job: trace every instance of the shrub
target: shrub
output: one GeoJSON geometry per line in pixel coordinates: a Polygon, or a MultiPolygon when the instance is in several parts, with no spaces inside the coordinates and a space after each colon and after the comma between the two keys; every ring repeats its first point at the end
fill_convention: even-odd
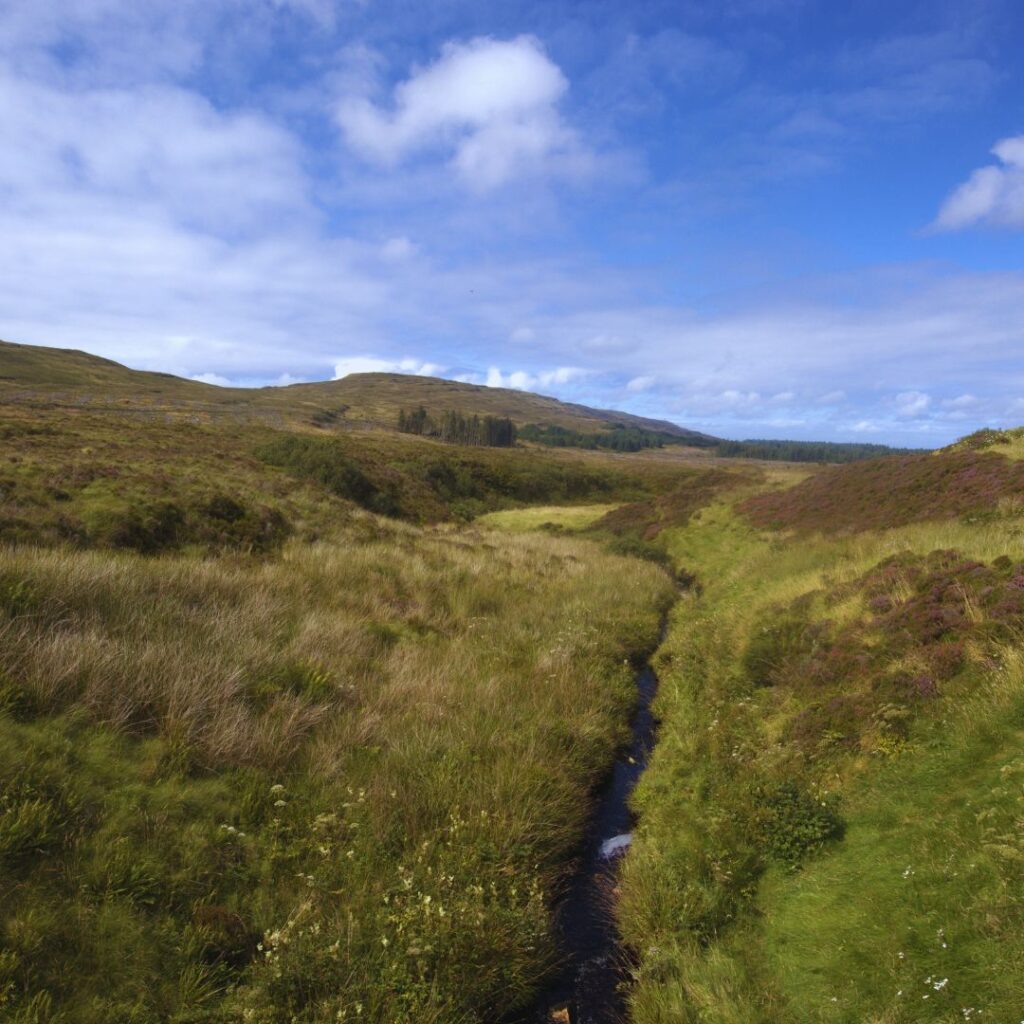
{"type": "Polygon", "coordinates": [[[754,630],[741,659],[743,669],[751,682],[759,686],[769,686],[778,681],[780,671],[793,659],[801,655],[811,653],[816,645],[821,628],[812,626],[806,619],[789,614],[779,619],[772,619],[754,630]]]}
{"type": "Polygon", "coordinates": [[[83,514],[86,533],[90,542],[98,546],[133,550],[146,555],[175,547],[179,540],[179,532],[184,522],[184,513],[176,504],[166,501],[128,503],[124,500],[100,504],[87,508],[83,514]]]}
{"type": "Polygon", "coordinates": [[[793,782],[788,781],[769,788],[762,788],[754,794],[760,809],[756,819],[757,832],[761,846],[775,860],[792,868],[797,867],[805,858],[823,847],[827,842],[841,840],[845,831],[845,824],[838,812],[838,797],[816,798],[793,782]]]}
{"type": "Polygon", "coordinates": [[[355,461],[346,455],[340,442],[333,438],[311,437],[288,434],[258,448],[257,454],[261,459],[292,474],[318,483],[339,497],[349,500],[371,511],[386,515],[397,515],[400,510],[395,495],[377,485],[355,461]]]}

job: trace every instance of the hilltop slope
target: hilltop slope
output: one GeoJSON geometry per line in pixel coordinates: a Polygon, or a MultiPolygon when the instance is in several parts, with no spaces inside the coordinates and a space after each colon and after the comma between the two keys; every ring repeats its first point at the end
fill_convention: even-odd
{"type": "Polygon", "coordinates": [[[362,426],[395,428],[400,410],[424,406],[435,416],[448,409],[471,415],[508,417],[520,426],[534,422],[586,433],[604,430],[615,423],[703,444],[713,444],[717,439],[666,421],[648,419],[621,412],[590,408],[527,392],[404,374],[386,373],[355,373],[339,380],[258,388],[226,388],[161,373],[133,370],[115,362],[78,351],[0,342],[0,401],[46,402],[95,408],[108,406],[157,408],[181,416],[197,413],[216,419],[225,416],[326,427],[362,426]]]}

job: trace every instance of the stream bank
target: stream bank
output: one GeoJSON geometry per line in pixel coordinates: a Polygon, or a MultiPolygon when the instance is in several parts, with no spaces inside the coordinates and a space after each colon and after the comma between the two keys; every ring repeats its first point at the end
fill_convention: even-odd
{"type": "Polygon", "coordinates": [[[628,748],[619,754],[606,781],[598,791],[576,869],[555,912],[555,929],[565,960],[562,969],[541,994],[530,1013],[521,1020],[526,1024],[618,1024],[625,1020],[625,999],[621,987],[628,966],[614,920],[615,891],[618,860],[630,846],[633,819],[628,800],[647,763],[655,742],[656,723],[651,707],[659,681],[648,663],[636,673],[638,701],[631,725],[631,741],[628,748]]]}

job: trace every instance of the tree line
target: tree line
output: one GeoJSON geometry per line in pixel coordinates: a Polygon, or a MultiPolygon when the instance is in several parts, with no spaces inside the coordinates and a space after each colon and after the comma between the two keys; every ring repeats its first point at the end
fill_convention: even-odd
{"type": "Polygon", "coordinates": [[[469,416],[454,410],[445,411],[436,421],[422,405],[408,413],[403,409],[399,411],[397,427],[400,432],[438,438],[444,441],[466,445],[494,447],[514,447],[517,437],[517,428],[510,418],[487,415],[482,417],[476,414],[469,416]]]}
{"type": "Polygon", "coordinates": [[[820,463],[844,463],[886,456],[913,453],[913,449],[895,448],[880,444],[864,443],[826,442],[758,439],[739,441],[721,441],[709,448],[713,453],[722,457],[740,457],[767,460],[820,463]]]}
{"type": "Polygon", "coordinates": [[[604,449],[626,452],[635,452],[647,448],[659,448],[667,444],[683,442],[674,436],[635,428],[629,428],[619,424],[613,425],[600,432],[581,432],[555,425],[527,424],[518,432],[521,439],[552,447],[566,447],[588,449],[604,449]]]}

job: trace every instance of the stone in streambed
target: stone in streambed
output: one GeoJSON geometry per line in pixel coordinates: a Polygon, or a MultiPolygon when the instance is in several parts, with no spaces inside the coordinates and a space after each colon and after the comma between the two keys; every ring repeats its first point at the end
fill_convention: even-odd
{"type": "Polygon", "coordinates": [[[600,849],[600,854],[603,859],[611,859],[623,854],[630,845],[632,841],[632,833],[624,833],[611,838],[603,842],[600,849]]]}

